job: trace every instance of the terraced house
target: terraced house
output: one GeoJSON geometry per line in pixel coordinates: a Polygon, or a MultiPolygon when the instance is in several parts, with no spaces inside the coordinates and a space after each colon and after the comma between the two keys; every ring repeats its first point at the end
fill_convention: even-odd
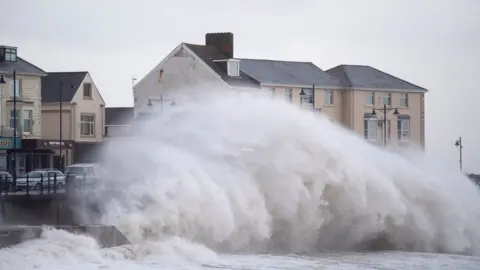
{"type": "Polygon", "coordinates": [[[20,174],[30,170],[43,167],[48,165],[48,161],[52,153],[40,147],[41,131],[42,127],[41,116],[41,78],[47,74],[40,68],[27,61],[19,56],[19,48],[11,46],[0,46],[0,162],[0,169],[7,170],[20,174]]]}
{"type": "Polygon", "coordinates": [[[78,72],[49,72],[47,77],[42,78],[42,147],[52,150],[55,154],[52,164],[56,168],[62,168],[72,163],[96,161],[96,153],[101,146],[104,137],[105,123],[105,103],[89,72],[83,71],[78,72]]]}
{"type": "Polygon", "coordinates": [[[239,58],[234,57],[233,33],[208,33],[205,37],[205,44],[181,43],[151,71],[134,86],[134,117],[147,113],[158,104],[163,109],[169,105],[179,91],[189,91],[193,94],[202,94],[194,89],[198,84],[207,83],[237,90],[259,90],[269,94],[276,99],[284,99],[305,109],[328,116],[334,122],[339,123],[361,135],[371,142],[397,144],[404,142],[412,142],[424,146],[424,95],[427,90],[369,66],[342,65],[325,71],[310,62],[239,58]],[[382,108],[383,103],[387,108],[388,112],[384,129],[382,108]],[[395,108],[399,113],[394,115],[395,108]],[[377,113],[372,113],[375,108],[377,113]]]}

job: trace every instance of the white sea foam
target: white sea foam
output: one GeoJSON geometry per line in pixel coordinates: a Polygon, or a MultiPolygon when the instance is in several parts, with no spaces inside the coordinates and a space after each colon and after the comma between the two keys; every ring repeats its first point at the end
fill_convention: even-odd
{"type": "Polygon", "coordinates": [[[115,187],[118,191],[109,195],[95,193],[88,199],[100,205],[102,223],[116,225],[134,244],[106,249],[100,249],[91,238],[73,235],[55,230],[47,231],[42,239],[26,242],[12,249],[0,250],[0,269],[28,269],[81,263],[95,267],[102,265],[117,269],[141,269],[146,265],[159,268],[191,263],[198,265],[217,260],[216,253],[235,252],[284,252],[313,253],[325,250],[355,250],[372,248],[365,243],[383,244],[389,242],[391,248],[411,251],[480,254],[480,194],[477,188],[461,173],[422,153],[409,150],[399,154],[376,147],[322,117],[301,110],[284,102],[235,93],[210,95],[206,94],[193,100],[182,99],[175,108],[165,109],[161,117],[155,117],[143,126],[138,137],[112,142],[105,151],[106,169],[115,177],[105,180],[105,188],[115,187]]]}

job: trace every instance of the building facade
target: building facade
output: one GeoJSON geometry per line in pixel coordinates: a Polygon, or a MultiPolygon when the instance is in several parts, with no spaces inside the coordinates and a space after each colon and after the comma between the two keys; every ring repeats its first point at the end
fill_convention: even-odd
{"type": "Polygon", "coordinates": [[[193,87],[201,83],[241,90],[246,89],[262,90],[270,93],[275,98],[284,99],[303,108],[327,116],[332,121],[343,125],[373,143],[398,145],[414,143],[425,147],[425,115],[424,102],[426,89],[369,66],[349,65],[341,65],[325,71],[310,62],[304,62],[234,58],[233,33],[208,33],[205,37],[205,44],[201,45],[196,44],[182,43],[176,48],[160,63],[134,86],[134,103],[135,117],[150,113],[152,105],[161,104],[162,108],[166,105],[165,98],[176,99],[175,95],[182,91],[189,91],[190,95],[202,94],[201,91],[192,91],[193,87]],[[383,109],[388,111],[384,120],[383,109]]]}
{"type": "Polygon", "coordinates": [[[55,153],[52,162],[52,166],[56,168],[61,168],[73,163],[94,161],[96,152],[103,141],[105,126],[105,103],[89,72],[50,72],[46,77],[42,78],[42,147],[49,149],[55,153]]]}
{"type": "Polygon", "coordinates": [[[10,46],[0,46],[0,156],[0,168],[5,169],[20,175],[33,169],[45,167],[51,152],[45,150],[37,147],[41,137],[42,124],[41,117],[41,80],[46,74],[43,70],[25,60],[18,55],[18,48],[10,46]]]}

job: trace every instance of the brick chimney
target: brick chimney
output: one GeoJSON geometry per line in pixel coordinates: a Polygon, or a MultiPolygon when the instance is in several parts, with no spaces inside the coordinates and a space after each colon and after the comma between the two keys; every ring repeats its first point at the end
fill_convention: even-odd
{"type": "Polygon", "coordinates": [[[228,59],[234,58],[233,43],[233,33],[229,32],[224,32],[220,33],[207,33],[205,37],[205,45],[208,46],[214,47],[223,55],[228,59]]]}

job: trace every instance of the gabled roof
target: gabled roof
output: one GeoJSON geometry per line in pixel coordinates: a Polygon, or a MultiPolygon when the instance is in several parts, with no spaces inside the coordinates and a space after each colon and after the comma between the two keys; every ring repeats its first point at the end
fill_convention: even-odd
{"type": "Polygon", "coordinates": [[[239,59],[241,70],[262,84],[294,85],[303,85],[307,86],[314,84],[317,86],[330,87],[340,87],[341,85],[339,80],[321,69],[311,62],[280,61],[276,60],[244,59],[239,59]]]}
{"type": "Polygon", "coordinates": [[[62,102],[71,102],[75,94],[81,85],[82,82],[85,78],[88,72],[84,71],[78,72],[49,72],[47,76],[42,78],[41,82],[42,102],[45,103],[51,103],[60,102],[60,81],[64,80],[63,81],[62,96],[62,102]]]}
{"type": "Polygon", "coordinates": [[[361,65],[340,65],[325,71],[339,79],[343,87],[378,90],[394,90],[417,91],[427,91],[426,89],[379,70],[369,66],[361,65]]]}
{"type": "Polygon", "coordinates": [[[15,62],[10,62],[4,61],[0,62],[0,73],[14,74],[13,73],[14,69],[18,75],[26,75],[41,76],[45,76],[46,74],[47,73],[38,67],[30,63],[22,58],[17,56],[17,61],[15,62]]]}
{"type": "MultiPolygon", "coordinates": [[[[259,86],[258,82],[253,79],[244,73],[242,69],[239,77],[231,77],[214,62],[214,60],[223,60],[227,58],[227,57],[221,54],[218,50],[213,47],[209,46],[183,43],[189,49],[203,61],[213,70],[226,82],[230,85],[234,86],[255,87],[259,86]]],[[[241,62],[240,67],[241,69],[241,62]]]]}
{"type": "Polygon", "coordinates": [[[105,108],[105,125],[126,125],[130,124],[134,117],[134,108],[132,107],[109,107],[105,108]]]}

